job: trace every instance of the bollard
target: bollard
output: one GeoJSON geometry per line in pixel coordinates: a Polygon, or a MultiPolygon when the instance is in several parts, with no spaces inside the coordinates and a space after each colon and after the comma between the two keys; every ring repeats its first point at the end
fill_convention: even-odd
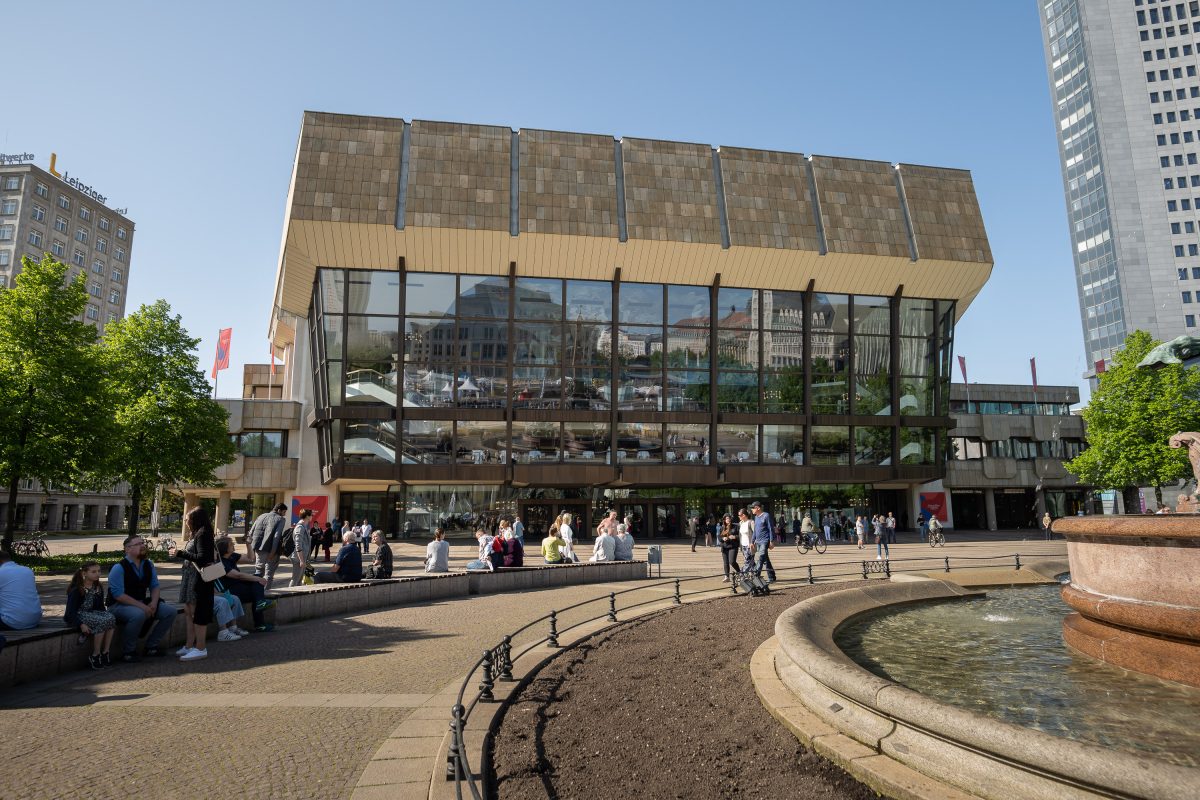
{"type": "Polygon", "coordinates": [[[673,601],[675,605],[680,605],[682,601],[681,602],[680,585],[680,580],[676,577],[675,582],[674,596],[673,601]]]}
{"type": "Polygon", "coordinates": [[[945,556],[944,562],[945,560],[945,566],[944,571],[948,573],[949,572],[951,571],[950,566],[949,558],[945,556]]]}
{"type": "Polygon", "coordinates": [[[1019,571],[1021,569],[1021,565],[1019,553],[1015,554],[1015,570],[1019,571]]]}
{"type": "Polygon", "coordinates": [[[556,611],[551,610],[549,623],[550,629],[547,645],[553,648],[558,648],[559,646],[557,627],[556,611]]]}
{"type": "Polygon", "coordinates": [[[98,554],[98,544],[93,544],[93,548],[92,553],[94,554],[98,554]]]}
{"type": "Polygon", "coordinates": [[[885,576],[890,579],[891,575],[890,566],[890,560],[885,559],[884,564],[884,568],[885,576]]]}
{"type": "Polygon", "coordinates": [[[492,690],[494,685],[492,673],[492,650],[485,650],[482,664],[483,674],[483,678],[479,687],[479,699],[485,701],[493,701],[494,697],[492,690]]]}
{"type": "Polygon", "coordinates": [[[868,562],[864,560],[862,563],[862,576],[865,581],[868,576],[868,562]]]}
{"type": "Polygon", "coordinates": [[[610,591],[609,602],[608,621],[613,622],[617,621],[615,598],[615,593],[610,591]]]}
{"type": "Polygon", "coordinates": [[[459,763],[458,740],[458,730],[464,709],[460,704],[452,707],[452,716],[450,724],[451,738],[447,755],[447,762],[445,779],[449,781],[454,780],[461,772],[459,763]]]}
{"type": "Polygon", "coordinates": [[[811,586],[814,582],[814,578],[813,575],[812,566],[811,564],[807,565],[808,578],[808,582],[811,586]]]}
{"type": "Polygon", "coordinates": [[[511,654],[511,636],[505,634],[500,649],[500,663],[499,665],[500,679],[507,682],[513,681],[511,654]]]}

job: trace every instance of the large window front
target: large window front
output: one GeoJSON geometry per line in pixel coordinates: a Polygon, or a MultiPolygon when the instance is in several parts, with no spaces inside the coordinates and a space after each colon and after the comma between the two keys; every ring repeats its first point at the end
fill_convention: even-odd
{"type": "Polygon", "coordinates": [[[316,401],[324,465],[513,467],[558,463],[663,468],[710,466],[736,470],[739,465],[870,468],[935,465],[944,448],[955,303],[930,299],[743,288],[461,274],[325,269],[318,270],[309,320],[316,401]]]}

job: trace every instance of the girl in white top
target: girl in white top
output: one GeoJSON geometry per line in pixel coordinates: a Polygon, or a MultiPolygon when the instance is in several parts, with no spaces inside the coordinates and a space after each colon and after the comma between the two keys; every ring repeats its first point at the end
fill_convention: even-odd
{"type": "Polygon", "coordinates": [[[753,521],[745,508],[738,511],[738,519],[739,543],[741,547],[744,558],[748,564],[751,557],[750,548],[753,531],[753,521]]]}
{"type": "Polygon", "coordinates": [[[559,537],[564,540],[564,545],[560,548],[564,561],[572,562],[576,562],[577,559],[573,551],[573,531],[569,523],[571,515],[567,514],[562,514],[554,521],[557,528],[559,537]]]}

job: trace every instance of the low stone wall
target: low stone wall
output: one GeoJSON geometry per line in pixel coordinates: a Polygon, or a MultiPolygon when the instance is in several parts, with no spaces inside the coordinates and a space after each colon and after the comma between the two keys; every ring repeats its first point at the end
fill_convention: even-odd
{"type": "MultiPolygon", "coordinates": [[[[372,610],[472,595],[537,589],[612,581],[638,580],[646,577],[646,563],[641,561],[502,569],[496,572],[462,572],[420,575],[348,584],[324,584],[293,588],[276,588],[271,593],[278,600],[273,612],[276,624],[291,623],[319,617],[340,616],[372,610]]],[[[76,632],[57,625],[47,625],[46,629],[22,633],[0,652],[0,689],[86,667],[91,650],[90,641],[79,645],[76,632]]],[[[162,645],[172,651],[185,640],[185,623],[181,612],[162,645]]],[[[112,646],[113,654],[121,653],[121,631],[118,627],[112,646]]]]}
{"type": "Polygon", "coordinates": [[[1017,797],[1029,800],[1061,800],[1072,798],[1120,797],[1190,800],[1200,795],[1200,771],[1155,761],[1152,770],[1145,759],[1027,729],[947,705],[865,670],[842,652],[833,639],[836,629],[859,615],[888,606],[942,599],[963,598],[979,594],[945,581],[927,580],[884,584],[830,593],[799,603],[780,616],[775,627],[779,643],[775,669],[783,683],[820,721],[877,753],[979,797],[1000,800],[1017,797]]]}

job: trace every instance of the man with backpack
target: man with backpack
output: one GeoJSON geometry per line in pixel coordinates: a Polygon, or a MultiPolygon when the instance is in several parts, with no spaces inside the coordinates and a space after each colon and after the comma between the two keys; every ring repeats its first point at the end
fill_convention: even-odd
{"type": "Polygon", "coordinates": [[[286,521],[283,515],[287,512],[287,504],[279,503],[272,510],[261,515],[255,520],[248,535],[255,558],[254,574],[259,577],[264,577],[267,582],[264,588],[268,591],[271,589],[284,541],[290,537],[285,536],[286,521]]]}

